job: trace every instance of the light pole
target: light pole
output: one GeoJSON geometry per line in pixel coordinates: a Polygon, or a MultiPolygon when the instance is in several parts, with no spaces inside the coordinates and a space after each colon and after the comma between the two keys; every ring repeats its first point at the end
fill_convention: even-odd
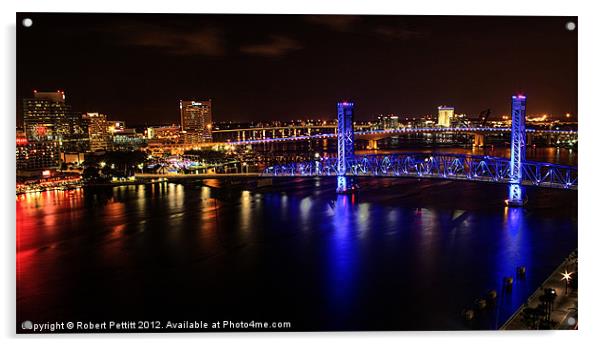
{"type": "Polygon", "coordinates": [[[562,277],[561,281],[562,280],[565,281],[565,295],[569,294],[568,293],[568,286],[570,279],[571,281],[571,276],[573,272],[569,272],[565,268],[564,273],[561,273],[562,277]]]}

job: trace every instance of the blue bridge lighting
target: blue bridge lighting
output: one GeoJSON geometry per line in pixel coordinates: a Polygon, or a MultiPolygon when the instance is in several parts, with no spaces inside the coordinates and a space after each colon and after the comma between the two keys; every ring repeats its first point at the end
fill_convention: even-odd
{"type": "MultiPolygon", "coordinates": [[[[474,181],[507,184],[509,189],[506,204],[510,206],[522,206],[527,202],[524,186],[577,190],[577,167],[526,160],[526,135],[529,130],[525,128],[526,95],[514,95],[512,99],[512,128],[456,128],[465,131],[511,131],[511,158],[445,153],[405,153],[389,155],[370,155],[354,156],[353,102],[338,102],[338,134],[319,135],[315,137],[337,137],[338,153],[336,158],[324,158],[319,161],[296,162],[271,166],[265,169],[261,175],[271,177],[284,177],[337,176],[337,193],[346,193],[355,190],[354,177],[408,177],[474,181]]],[[[431,128],[420,131],[455,131],[456,129],[431,128]]],[[[403,132],[407,129],[397,129],[393,131],[403,132]]],[[[410,129],[415,132],[420,129],[410,129]]]]}

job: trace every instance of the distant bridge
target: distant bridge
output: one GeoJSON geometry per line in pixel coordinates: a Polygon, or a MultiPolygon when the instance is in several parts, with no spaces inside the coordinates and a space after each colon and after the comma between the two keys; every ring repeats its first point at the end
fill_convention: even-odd
{"type": "MultiPolygon", "coordinates": [[[[512,128],[502,127],[431,127],[426,128],[406,128],[379,130],[370,130],[354,131],[354,137],[357,139],[364,139],[368,140],[385,138],[387,137],[405,134],[436,133],[461,133],[478,135],[492,133],[510,133],[512,128]]],[[[331,139],[337,137],[337,132],[332,133],[308,135],[293,135],[289,137],[276,137],[224,142],[218,144],[243,145],[247,145],[271,143],[277,143],[308,140],[331,139]]],[[[577,137],[577,131],[569,130],[531,129],[526,129],[527,134],[542,135],[549,135],[577,137]]]]}
{"type": "MultiPolygon", "coordinates": [[[[310,135],[299,135],[304,127],[299,126],[295,127],[279,127],[257,128],[233,129],[211,131],[214,133],[241,132],[243,140],[233,141],[222,141],[187,144],[149,144],[150,148],[156,147],[162,150],[168,149],[183,152],[189,150],[217,147],[283,143],[299,141],[333,139],[337,138],[338,131],[335,128],[332,133],[321,133],[310,135]],[[262,133],[262,137],[266,131],[271,132],[273,137],[264,137],[252,139],[245,139],[244,132],[253,133],[262,133]],[[290,136],[286,136],[284,132],[281,133],[282,137],[276,137],[275,133],[285,129],[290,132],[290,136]]],[[[485,143],[485,135],[490,134],[510,133],[512,128],[502,127],[429,127],[425,128],[406,128],[379,130],[367,130],[354,131],[354,139],[361,139],[371,141],[369,148],[376,148],[376,141],[384,138],[406,134],[420,134],[424,133],[443,134],[470,134],[474,136],[474,146],[483,146],[485,143]]],[[[530,141],[530,137],[536,135],[540,136],[542,135],[571,138],[576,139],[578,135],[577,131],[569,130],[526,129],[527,139],[526,137],[527,145],[530,141]]],[[[336,126],[328,125],[322,126],[313,126],[309,128],[332,129],[336,126]]],[[[368,126],[360,125],[362,126],[355,125],[354,128],[361,129],[366,129],[368,126]]]]}

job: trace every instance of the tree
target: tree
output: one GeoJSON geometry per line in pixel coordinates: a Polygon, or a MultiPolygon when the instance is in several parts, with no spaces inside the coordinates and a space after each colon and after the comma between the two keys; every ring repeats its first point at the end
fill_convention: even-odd
{"type": "Polygon", "coordinates": [[[86,167],[83,171],[82,176],[85,181],[93,181],[98,179],[99,177],[99,171],[97,167],[89,166],[90,167],[86,167]]]}
{"type": "Polygon", "coordinates": [[[523,309],[521,313],[523,322],[527,325],[528,329],[535,330],[533,329],[538,329],[539,324],[542,317],[542,311],[537,308],[527,307],[523,309]]]}
{"type": "Polygon", "coordinates": [[[551,315],[553,304],[557,296],[556,291],[552,288],[544,288],[544,294],[539,297],[540,303],[541,301],[540,307],[543,312],[543,318],[542,327],[545,329],[550,329],[552,324],[551,319],[551,315]]]}

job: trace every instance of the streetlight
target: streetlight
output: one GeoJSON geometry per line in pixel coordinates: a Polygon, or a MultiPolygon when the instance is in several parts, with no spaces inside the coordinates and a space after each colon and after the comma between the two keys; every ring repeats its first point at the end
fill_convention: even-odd
{"type": "Polygon", "coordinates": [[[570,279],[571,281],[571,274],[572,276],[573,272],[568,272],[565,268],[564,273],[561,273],[562,278],[561,280],[565,281],[565,296],[568,292],[568,286],[570,279]]]}

